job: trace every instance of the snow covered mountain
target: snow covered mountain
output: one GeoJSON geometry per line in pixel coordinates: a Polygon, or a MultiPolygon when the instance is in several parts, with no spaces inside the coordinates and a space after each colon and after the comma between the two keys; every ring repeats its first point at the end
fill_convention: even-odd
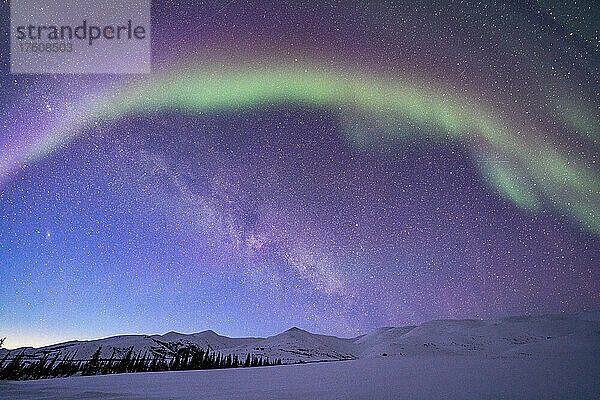
{"type": "Polygon", "coordinates": [[[219,335],[210,330],[192,334],[184,334],[172,332],[162,335],[124,335],[89,341],[72,341],[39,348],[24,348],[12,350],[0,349],[0,358],[8,354],[15,355],[23,351],[30,357],[37,358],[47,354],[63,357],[75,355],[75,359],[87,359],[98,347],[102,345],[102,357],[121,356],[132,346],[136,352],[170,355],[175,354],[179,349],[196,347],[228,354],[237,354],[243,358],[249,353],[259,356],[281,359],[285,363],[341,360],[387,356],[410,356],[444,354],[477,355],[488,357],[517,357],[542,355],[546,357],[562,357],[578,354],[600,354],[600,311],[574,314],[511,317],[495,320],[437,320],[414,326],[380,328],[368,334],[353,338],[343,338],[314,334],[295,327],[277,335],[265,338],[232,338],[219,335]]]}
{"type": "Polygon", "coordinates": [[[356,342],[361,344],[359,358],[370,357],[385,354],[395,354],[407,356],[433,354],[459,354],[464,355],[477,354],[489,356],[508,356],[529,355],[562,356],[568,353],[581,352],[593,352],[600,353],[600,323],[598,319],[600,312],[590,313],[511,317],[486,321],[478,320],[441,320],[431,321],[415,327],[395,328],[382,328],[360,338],[356,342]]]}
{"type": "Polygon", "coordinates": [[[298,328],[294,327],[280,334],[264,339],[262,341],[234,347],[228,349],[224,349],[224,353],[230,353],[244,356],[249,353],[259,356],[280,359],[285,363],[340,360],[357,358],[357,347],[355,343],[355,338],[347,339],[330,336],[314,334],[298,328]]]}

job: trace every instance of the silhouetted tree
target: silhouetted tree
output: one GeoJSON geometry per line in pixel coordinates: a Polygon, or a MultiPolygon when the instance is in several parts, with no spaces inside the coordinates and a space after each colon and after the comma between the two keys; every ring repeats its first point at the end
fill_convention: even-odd
{"type": "Polygon", "coordinates": [[[82,371],[82,375],[87,376],[91,375],[95,375],[101,372],[101,359],[100,361],[102,345],[93,353],[93,354],[88,362],[83,366],[82,371]]]}
{"type": "Polygon", "coordinates": [[[8,352],[0,363],[0,379],[18,380],[70,376],[79,372],[83,375],[88,375],[135,372],[201,369],[233,368],[278,365],[282,363],[281,359],[276,359],[272,361],[267,357],[258,356],[248,353],[243,363],[236,354],[227,354],[216,353],[208,348],[206,351],[197,347],[192,347],[179,349],[168,358],[162,353],[134,352],[133,346],[127,349],[127,353],[119,359],[115,358],[118,349],[113,348],[110,359],[104,361],[101,357],[102,347],[100,346],[87,361],[75,360],[77,352],[65,356],[61,361],[59,352],[50,361],[50,354],[45,354],[40,358],[31,361],[27,360],[24,351],[10,359],[8,352]]]}

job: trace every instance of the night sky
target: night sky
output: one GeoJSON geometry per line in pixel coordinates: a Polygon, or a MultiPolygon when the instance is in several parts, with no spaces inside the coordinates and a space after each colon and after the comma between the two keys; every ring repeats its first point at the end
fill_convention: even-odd
{"type": "MultiPolygon", "coordinates": [[[[230,2],[152,2],[153,75],[9,75],[8,32],[3,28],[0,48],[0,333],[9,348],[126,333],[195,332],[210,329],[227,336],[273,335],[294,325],[318,333],[352,336],[383,326],[400,326],[443,318],[493,318],[516,314],[574,312],[600,308],[600,63],[599,8],[587,4],[554,8],[547,2],[498,3],[494,2],[322,2],[300,1],[230,2]]],[[[8,3],[0,4],[2,27],[8,26],[8,3]]]]}

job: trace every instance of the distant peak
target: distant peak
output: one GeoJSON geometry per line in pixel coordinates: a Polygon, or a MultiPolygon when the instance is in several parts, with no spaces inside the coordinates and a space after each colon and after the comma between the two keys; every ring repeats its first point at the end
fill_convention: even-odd
{"type": "Polygon", "coordinates": [[[288,332],[308,332],[295,326],[285,331],[288,332]]]}

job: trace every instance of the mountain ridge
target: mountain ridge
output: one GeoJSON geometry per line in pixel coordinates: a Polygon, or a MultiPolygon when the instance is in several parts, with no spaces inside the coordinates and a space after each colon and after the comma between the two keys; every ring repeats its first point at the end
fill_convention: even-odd
{"type": "Polygon", "coordinates": [[[600,352],[600,310],[573,314],[554,314],[513,316],[488,320],[465,319],[461,320],[433,320],[417,325],[378,328],[366,334],[350,338],[342,338],[329,335],[315,334],[294,326],[276,335],[265,337],[227,337],[210,330],[187,334],[171,331],[161,335],[119,335],[90,340],[74,340],[36,348],[0,349],[0,357],[13,356],[22,352],[29,358],[39,358],[45,355],[64,357],[75,355],[77,359],[87,359],[102,345],[102,357],[122,356],[133,346],[134,351],[168,357],[172,356],[182,349],[201,348],[224,354],[236,354],[242,358],[249,354],[281,360],[288,363],[343,360],[387,356],[408,356],[441,354],[482,355],[493,357],[540,356],[578,352],[600,352]]]}

